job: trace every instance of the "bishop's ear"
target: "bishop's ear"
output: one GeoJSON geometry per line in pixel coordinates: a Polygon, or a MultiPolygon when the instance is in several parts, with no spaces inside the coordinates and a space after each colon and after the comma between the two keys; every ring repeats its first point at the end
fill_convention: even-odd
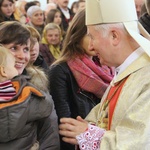
{"type": "Polygon", "coordinates": [[[119,32],[118,32],[115,30],[114,29],[111,33],[113,45],[115,46],[118,45],[120,39],[120,35],[119,32]]]}

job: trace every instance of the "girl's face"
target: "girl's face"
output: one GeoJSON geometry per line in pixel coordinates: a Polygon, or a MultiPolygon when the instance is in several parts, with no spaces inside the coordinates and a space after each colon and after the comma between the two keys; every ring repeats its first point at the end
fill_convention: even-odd
{"type": "Polygon", "coordinates": [[[60,12],[56,12],[55,16],[54,17],[54,23],[57,23],[55,24],[60,25],[62,21],[61,14],[60,12]]]}
{"type": "Polygon", "coordinates": [[[30,19],[33,24],[33,25],[38,26],[40,26],[44,24],[44,18],[43,11],[41,10],[39,10],[34,13],[33,14],[30,19]]]}
{"type": "Polygon", "coordinates": [[[13,55],[12,54],[8,54],[6,61],[6,65],[4,67],[4,71],[7,77],[7,79],[11,79],[16,76],[18,75],[18,71],[15,66],[15,59],[13,55]]]}
{"type": "Polygon", "coordinates": [[[14,10],[14,4],[8,0],[4,0],[2,3],[1,8],[1,10],[4,15],[4,16],[9,17],[13,14],[14,10]]]}
{"type": "Polygon", "coordinates": [[[60,42],[60,34],[61,34],[59,30],[57,29],[51,29],[53,30],[48,30],[46,33],[46,39],[48,43],[55,46],[59,44],[60,42]]]}
{"type": "Polygon", "coordinates": [[[19,74],[22,74],[23,71],[27,65],[30,59],[30,39],[28,39],[27,44],[23,44],[23,45],[12,43],[8,44],[4,44],[2,45],[9,49],[14,56],[15,58],[15,67],[18,71],[19,74]]]}

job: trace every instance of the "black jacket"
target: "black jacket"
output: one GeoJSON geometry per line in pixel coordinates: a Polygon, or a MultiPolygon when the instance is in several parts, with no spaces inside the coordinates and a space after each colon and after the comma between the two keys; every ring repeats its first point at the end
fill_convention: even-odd
{"type": "MultiPolygon", "coordinates": [[[[79,87],[67,63],[62,63],[60,64],[51,66],[48,75],[49,73],[50,89],[50,94],[51,94],[54,101],[55,106],[57,115],[58,115],[58,119],[62,118],[63,117],[67,117],[76,118],[78,115],[82,117],[83,118],[87,117],[86,116],[94,106],[100,102],[100,100],[91,93],[84,91],[81,89],[79,87]]],[[[74,146],[63,142],[61,140],[61,150],[74,150],[74,146]]]]}
{"type": "Polygon", "coordinates": [[[0,23],[6,21],[17,21],[14,16],[13,13],[9,18],[5,16],[1,13],[0,16],[0,23]]]}
{"type": "Polygon", "coordinates": [[[56,109],[57,114],[59,119],[63,117],[70,117],[75,118],[79,115],[84,118],[86,117],[86,116],[93,107],[101,101],[91,93],[84,91],[81,89],[79,87],[67,63],[63,63],[58,65],[52,66],[51,65],[49,73],[50,87],[50,92],[54,101],[56,109]]]}
{"type": "Polygon", "coordinates": [[[45,73],[47,73],[48,67],[48,65],[45,61],[42,55],[40,53],[36,60],[33,64],[35,66],[37,66],[43,69],[45,73]]]}

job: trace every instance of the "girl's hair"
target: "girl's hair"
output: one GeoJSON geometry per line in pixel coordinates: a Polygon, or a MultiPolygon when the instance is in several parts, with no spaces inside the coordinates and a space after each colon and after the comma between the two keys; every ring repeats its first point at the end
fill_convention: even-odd
{"type": "Polygon", "coordinates": [[[31,2],[27,2],[25,5],[25,9],[26,13],[27,11],[31,6],[35,6],[36,4],[36,2],[34,1],[30,1],[31,2]]]}
{"type": "Polygon", "coordinates": [[[8,21],[0,23],[0,44],[11,44],[11,43],[23,45],[23,44],[27,44],[28,39],[30,39],[31,35],[29,30],[28,30],[26,26],[16,21],[8,21]]]}
{"type": "MultiPolygon", "coordinates": [[[[0,8],[2,5],[4,0],[0,0],[0,8]]],[[[14,3],[14,0],[7,0],[10,2],[14,3]]]]}
{"type": "MultiPolygon", "coordinates": [[[[56,9],[52,9],[48,12],[46,20],[46,24],[54,22],[55,14],[58,12],[61,14],[60,10],[56,9]]],[[[62,34],[63,38],[64,37],[66,33],[65,33],[62,22],[60,25],[59,24],[62,34]]]]}
{"type": "Polygon", "coordinates": [[[40,1],[36,0],[33,1],[37,4],[35,5],[39,5],[40,6],[41,5],[40,1]]]}
{"type": "Polygon", "coordinates": [[[24,0],[20,0],[22,1],[16,1],[15,3],[15,7],[17,7],[20,11],[23,4],[24,6],[27,2],[24,0]]]}
{"type": "Polygon", "coordinates": [[[61,62],[65,62],[68,61],[68,60],[76,57],[77,56],[81,56],[85,54],[85,51],[81,45],[82,40],[83,38],[87,33],[87,28],[85,24],[85,11],[84,9],[79,11],[78,11],[74,17],[73,18],[71,22],[67,31],[66,36],[64,40],[62,52],[60,58],[56,61],[53,63],[56,64],[61,62]]]}
{"type": "Polygon", "coordinates": [[[52,9],[48,12],[46,20],[46,24],[54,22],[55,15],[58,11],[61,15],[61,12],[57,9],[52,9]]]}
{"type": "Polygon", "coordinates": [[[37,39],[39,43],[41,39],[41,37],[39,33],[34,27],[27,25],[27,29],[28,28],[30,32],[32,37],[37,39]]]}
{"type": "Polygon", "coordinates": [[[70,8],[72,12],[74,13],[76,12],[73,12],[74,6],[77,10],[78,8],[78,1],[74,1],[71,6],[71,8],[70,8]]]}
{"type": "Polygon", "coordinates": [[[39,43],[41,39],[41,37],[39,33],[34,27],[27,25],[27,27],[29,30],[31,34],[31,39],[30,37],[31,42],[30,47],[32,48],[38,40],[39,43]]]}

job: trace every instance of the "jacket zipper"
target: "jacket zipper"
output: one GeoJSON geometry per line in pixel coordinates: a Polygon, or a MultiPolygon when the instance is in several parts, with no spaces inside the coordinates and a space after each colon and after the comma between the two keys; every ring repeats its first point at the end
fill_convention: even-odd
{"type": "Polygon", "coordinates": [[[96,102],[95,104],[93,99],[92,99],[81,91],[79,91],[80,94],[88,98],[94,105],[95,107],[96,104],[96,102]]]}

